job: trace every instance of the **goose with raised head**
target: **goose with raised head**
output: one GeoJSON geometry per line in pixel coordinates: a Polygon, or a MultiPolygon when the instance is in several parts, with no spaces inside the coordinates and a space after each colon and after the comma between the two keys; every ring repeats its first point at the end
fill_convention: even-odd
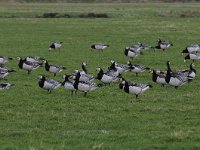
{"type": "Polygon", "coordinates": [[[112,60],[111,61],[111,67],[110,65],[109,69],[117,70],[119,74],[117,75],[124,73],[122,72],[127,72],[129,70],[129,66],[125,64],[121,64],[116,62],[112,60]]]}
{"type": "Polygon", "coordinates": [[[161,84],[162,88],[165,84],[167,84],[165,80],[166,74],[167,73],[163,72],[154,70],[152,72],[152,81],[156,83],[161,84]]]}
{"type": "Polygon", "coordinates": [[[18,65],[20,69],[22,69],[28,71],[28,74],[32,73],[30,72],[37,69],[41,66],[41,64],[28,61],[25,61],[27,60],[20,58],[22,57],[17,57],[17,58],[19,61],[18,65]]]}
{"type": "Polygon", "coordinates": [[[49,72],[54,74],[55,77],[56,75],[56,74],[66,69],[66,67],[60,66],[53,64],[49,64],[47,60],[44,61],[45,66],[45,70],[49,72]]]}
{"type": "Polygon", "coordinates": [[[70,90],[72,95],[74,95],[72,94],[77,91],[76,90],[74,87],[74,83],[75,81],[71,79],[71,75],[65,75],[63,76],[64,80],[62,83],[62,85],[65,89],[70,90]]]}
{"type": "Polygon", "coordinates": [[[60,87],[61,86],[61,82],[58,81],[53,79],[46,78],[46,77],[42,75],[38,77],[39,81],[38,82],[39,87],[45,89],[46,91],[47,89],[50,94],[51,92],[51,91],[56,89],[60,87]]]}

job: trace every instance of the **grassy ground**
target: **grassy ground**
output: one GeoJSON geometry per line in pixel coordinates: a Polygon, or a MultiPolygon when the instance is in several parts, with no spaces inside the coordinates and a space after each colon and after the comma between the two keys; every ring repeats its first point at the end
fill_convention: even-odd
{"type": "MultiPolygon", "coordinates": [[[[82,93],[72,96],[69,91],[61,88],[49,94],[45,90],[38,88],[37,78],[39,74],[43,74],[53,78],[53,74],[46,73],[43,67],[35,71],[29,76],[24,70],[19,70],[17,66],[17,60],[13,60],[6,65],[18,71],[12,74],[8,77],[8,81],[0,81],[14,83],[15,87],[9,90],[0,92],[0,149],[10,150],[13,149],[28,149],[32,150],[43,149],[121,149],[140,149],[144,150],[167,149],[200,149],[200,129],[199,125],[200,105],[199,99],[200,95],[199,89],[200,85],[200,79],[198,73],[195,80],[190,84],[185,85],[177,90],[169,86],[163,88],[151,81],[151,74],[147,72],[136,77],[130,72],[123,74],[129,81],[147,83],[154,85],[152,89],[146,92],[137,99],[132,95],[127,94],[118,89],[118,84],[103,87],[88,94],[85,98],[82,93]]],[[[35,4],[4,4],[0,5],[0,55],[6,55],[15,58],[18,56],[37,55],[44,57],[51,63],[67,66],[67,70],[54,77],[62,82],[62,75],[70,73],[76,69],[80,69],[81,62],[85,61],[88,65],[88,69],[90,73],[95,74],[95,68],[100,66],[105,70],[110,64],[110,60],[114,60],[121,63],[125,63],[128,59],[123,54],[124,48],[140,41],[146,44],[155,45],[158,38],[175,43],[173,47],[164,52],[158,51],[145,51],[143,56],[136,58],[133,62],[145,65],[152,68],[166,70],[166,61],[170,60],[173,69],[187,69],[191,61],[184,63],[181,53],[187,44],[199,43],[199,32],[200,28],[199,23],[199,18],[182,18],[179,14],[189,11],[199,12],[200,4],[147,4],[35,4]],[[111,18],[102,19],[84,19],[76,18],[66,19],[62,18],[52,19],[34,18],[33,16],[40,15],[46,12],[53,12],[75,14],[94,12],[97,13],[107,13],[111,18]],[[110,44],[110,47],[102,53],[90,51],[90,45],[97,42],[110,44]],[[63,41],[64,43],[61,52],[48,52],[48,46],[53,41],[63,41]],[[159,14],[168,14],[163,17],[159,14]],[[8,18],[13,16],[18,18],[8,18]]],[[[197,72],[199,72],[199,62],[195,62],[197,72]]]]}

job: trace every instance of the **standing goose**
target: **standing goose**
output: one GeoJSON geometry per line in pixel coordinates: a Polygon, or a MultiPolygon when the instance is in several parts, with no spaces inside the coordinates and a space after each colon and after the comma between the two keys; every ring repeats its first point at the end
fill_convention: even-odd
{"type": "Polygon", "coordinates": [[[49,52],[52,50],[50,49],[54,49],[54,50],[58,49],[60,52],[60,49],[62,45],[63,42],[55,42],[51,43],[51,44],[49,48],[49,52]]]}
{"type": "Polygon", "coordinates": [[[124,54],[128,57],[132,59],[138,56],[143,54],[138,48],[134,48],[126,47],[124,51],[124,54]]]}
{"type": "Polygon", "coordinates": [[[147,84],[135,83],[130,83],[123,79],[122,80],[119,86],[119,87],[124,90],[124,92],[128,93],[133,94],[137,97],[135,98],[138,98],[138,95],[142,94],[143,92],[153,87],[152,86],[152,85],[147,84]]]}
{"type": "Polygon", "coordinates": [[[166,73],[154,70],[153,69],[152,76],[152,81],[156,83],[161,84],[162,88],[165,84],[167,84],[165,80],[166,76],[166,73]]]}
{"type": "Polygon", "coordinates": [[[0,64],[4,64],[10,60],[12,60],[12,58],[5,56],[0,56],[0,64]]]}
{"type": "Polygon", "coordinates": [[[195,78],[196,74],[196,69],[194,69],[194,65],[192,62],[189,67],[189,69],[184,70],[180,70],[176,71],[178,75],[184,76],[187,77],[192,80],[193,79],[195,78]]]}
{"type": "Polygon", "coordinates": [[[185,56],[184,61],[185,63],[187,59],[194,60],[192,61],[199,60],[200,58],[200,54],[198,53],[189,53],[189,54],[185,56]]]}
{"type": "Polygon", "coordinates": [[[159,39],[158,38],[158,42],[157,46],[154,47],[157,49],[162,49],[163,51],[171,46],[173,46],[173,43],[171,42],[162,41],[159,39]]]}
{"type": "Polygon", "coordinates": [[[13,86],[14,86],[14,84],[8,83],[0,83],[0,90],[4,90],[9,89],[13,86]]]}
{"type": "Polygon", "coordinates": [[[97,84],[93,82],[88,82],[90,81],[86,82],[82,81],[79,80],[81,75],[80,72],[78,72],[75,78],[75,81],[73,85],[75,87],[73,88],[79,91],[84,92],[84,96],[88,95],[87,94],[87,92],[92,91],[98,88],[98,85],[97,84]]]}
{"type": "Polygon", "coordinates": [[[27,56],[25,59],[25,60],[30,62],[37,63],[44,61],[44,58],[37,56],[27,56]]]}
{"type": "Polygon", "coordinates": [[[39,80],[38,84],[40,88],[42,88],[46,90],[48,90],[49,93],[51,93],[51,91],[60,87],[61,86],[61,82],[57,81],[53,79],[48,79],[44,76],[39,76],[38,80],[39,78],[39,80]]]}
{"type": "Polygon", "coordinates": [[[129,60],[127,63],[129,67],[129,70],[132,72],[136,73],[136,75],[137,77],[139,73],[142,73],[146,71],[146,70],[150,70],[150,68],[148,67],[143,66],[136,64],[132,64],[129,60]]]}
{"type": "Polygon", "coordinates": [[[101,50],[103,52],[104,49],[110,46],[106,44],[100,44],[102,43],[98,44],[95,44],[91,45],[91,48],[95,50],[101,50]]]}
{"type": "Polygon", "coordinates": [[[20,58],[22,57],[17,57],[17,58],[19,61],[18,65],[20,69],[23,69],[28,71],[28,74],[30,74],[32,70],[35,70],[41,66],[41,64],[36,63],[28,61],[25,61],[27,60],[20,58]]]}
{"type": "Polygon", "coordinates": [[[65,67],[52,64],[49,64],[47,60],[44,61],[45,66],[45,70],[51,73],[54,73],[54,76],[56,76],[56,72],[57,73],[62,71],[67,68],[65,67]]]}
{"type": "Polygon", "coordinates": [[[98,71],[96,79],[98,79],[99,80],[105,84],[109,84],[118,80],[118,77],[113,74],[105,73],[103,72],[102,68],[97,68],[96,71],[98,71]]]}
{"type": "Polygon", "coordinates": [[[62,87],[63,85],[65,89],[70,90],[72,95],[74,95],[72,94],[77,91],[76,90],[74,87],[74,83],[75,81],[74,80],[70,80],[71,75],[64,75],[63,78],[64,76],[64,81],[62,83],[62,87]]]}
{"type": "Polygon", "coordinates": [[[190,44],[192,45],[188,45],[182,52],[182,54],[185,53],[194,53],[200,51],[200,45],[196,44],[190,44]]]}
{"type": "Polygon", "coordinates": [[[117,70],[119,74],[123,74],[121,73],[126,72],[129,70],[129,66],[124,64],[120,64],[112,60],[111,59],[111,63],[112,63],[110,67],[108,68],[112,68],[117,70]]]}

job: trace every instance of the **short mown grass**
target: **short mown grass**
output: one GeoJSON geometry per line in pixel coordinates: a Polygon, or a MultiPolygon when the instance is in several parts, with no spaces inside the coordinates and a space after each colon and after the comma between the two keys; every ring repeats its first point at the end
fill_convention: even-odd
{"type": "Polygon", "coordinates": [[[160,51],[145,51],[144,55],[140,56],[133,60],[134,63],[142,64],[154,69],[166,70],[166,60],[171,60],[171,66],[173,70],[189,68],[190,61],[184,62],[181,52],[187,45],[195,43],[200,43],[199,38],[200,34],[199,17],[192,18],[188,17],[184,18],[178,15],[166,16],[159,16],[160,12],[175,12],[178,14],[192,10],[199,13],[200,4],[180,4],[150,3],[140,4],[134,3],[132,4],[4,4],[0,5],[0,55],[6,55],[15,58],[18,56],[24,57],[28,55],[37,55],[45,58],[51,63],[66,66],[67,70],[59,74],[55,77],[44,70],[44,67],[34,71],[29,75],[23,70],[19,70],[16,58],[5,65],[18,71],[9,76],[6,81],[0,81],[13,83],[16,85],[12,89],[4,91],[0,91],[0,149],[27,149],[32,150],[45,149],[126,149],[156,150],[158,149],[199,149],[200,129],[199,125],[200,105],[199,99],[200,95],[199,88],[200,87],[199,68],[200,63],[196,61],[197,76],[194,81],[178,89],[169,86],[163,87],[152,82],[151,77],[151,73],[147,72],[136,77],[133,73],[127,72],[123,76],[130,81],[152,84],[153,88],[141,95],[136,99],[134,95],[130,95],[125,93],[118,88],[118,83],[103,87],[91,92],[84,98],[82,92],[72,96],[70,92],[62,88],[55,90],[50,94],[38,86],[38,75],[43,74],[49,77],[62,81],[62,75],[71,73],[73,70],[81,68],[81,62],[86,62],[90,73],[95,75],[96,66],[105,69],[110,65],[110,60],[114,60],[121,63],[126,63],[127,59],[123,53],[124,48],[138,42],[142,42],[149,45],[156,45],[156,41],[159,37],[164,40],[173,42],[175,45],[164,52],[160,51]],[[103,13],[108,14],[109,18],[100,18],[96,19],[86,18],[34,18],[34,16],[42,15],[47,12],[74,14],[103,13]],[[90,51],[90,45],[98,42],[108,44],[111,46],[103,52],[90,51]],[[61,52],[56,51],[48,52],[48,45],[54,41],[64,41],[61,52]]]}

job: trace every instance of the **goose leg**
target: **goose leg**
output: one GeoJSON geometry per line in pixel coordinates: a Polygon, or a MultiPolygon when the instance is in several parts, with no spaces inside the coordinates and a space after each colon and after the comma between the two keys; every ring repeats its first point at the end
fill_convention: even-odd
{"type": "Polygon", "coordinates": [[[54,73],[54,78],[56,75],[56,73],[54,73]]]}
{"type": "Polygon", "coordinates": [[[30,72],[32,71],[28,70],[28,74],[32,73],[30,72]]]}
{"type": "Polygon", "coordinates": [[[137,93],[136,95],[135,93],[136,97],[137,99],[138,97],[137,93]]]}
{"type": "Polygon", "coordinates": [[[136,77],[138,77],[138,73],[136,73],[136,77]]]}
{"type": "Polygon", "coordinates": [[[51,90],[48,90],[49,94],[51,94],[51,90]]]}
{"type": "Polygon", "coordinates": [[[84,98],[87,94],[87,92],[84,92],[84,98]]]}

